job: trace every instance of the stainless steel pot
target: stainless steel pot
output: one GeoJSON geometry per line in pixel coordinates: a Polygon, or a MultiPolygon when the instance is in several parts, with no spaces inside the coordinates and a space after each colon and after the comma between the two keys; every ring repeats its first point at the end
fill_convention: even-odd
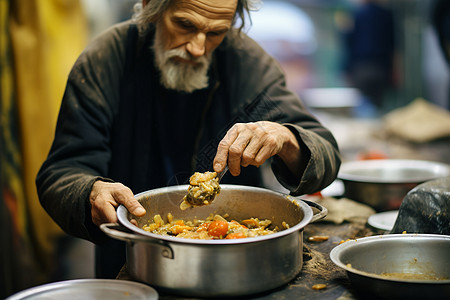
{"type": "Polygon", "coordinates": [[[137,219],[138,228],[129,221],[132,217],[123,205],[117,211],[121,229],[127,228],[128,232],[119,229],[117,224],[104,224],[100,227],[107,235],[127,242],[127,265],[130,275],[136,280],[147,283],[164,291],[185,296],[212,297],[235,296],[257,293],[278,287],[295,278],[302,268],[303,228],[311,222],[326,217],[327,209],[319,205],[265,189],[245,186],[229,185],[221,185],[222,190],[211,205],[181,211],[178,205],[188,189],[186,185],[151,190],[135,196],[147,210],[146,216],[137,219]],[[271,219],[274,226],[281,228],[284,220],[291,228],[272,234],[259,237],[231,240],[196,240],[157,235],[144,231],[141,227],[157,213],[164,217],[170,212],[177,219],[205,218],[211,214],[227,214],[232,218],[238,220],[254,217],[271,219]],[[320,211],[315,216],[311,206],[320,211]]]}
{"type": "Polygon", "coordinates": [[[450,236],[426,234],[392,234],[388,235],[380,235],[351,240],[335,247],[330,254],[331,260],[338,266],[347,271],[347,275],[354,286],[366,299],[369,294],[384,299],[450,299],[450,236]],[[387,278],[386,273],[393,274],[387,278]],[[405,276],[408,274],[414,274],[414,276],[405,276]]]}
{"type": "Polygon", "coordinates": [[[393,159],[381,159],[379,160],[366,160],[345,162],[341,165],[338,178],[343,181],[345,189],[344,196],[351,199],[367,204],[378,211],[395,210],[399,208],[404,198],[409,191],[418,185],[427,181],[443,177],[450,176],[450,165],[443,163],[419,160],[393,159]]]}

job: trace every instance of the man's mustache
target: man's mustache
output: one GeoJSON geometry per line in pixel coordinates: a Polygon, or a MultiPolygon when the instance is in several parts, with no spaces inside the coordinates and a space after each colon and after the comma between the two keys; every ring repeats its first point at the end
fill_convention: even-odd
{"type": "Polygon", "coordinates": [[[205,56],[198,57],[194,57],[186,51],[182,49],[178,48],[174,49],[168,50],[166,50],[163,55],[164,57],[164,61],[166,61],[171,58],[176,57],[182,58],[182,59],[191,61],[197,64],[208,64],[208,58],[205,56]]]}

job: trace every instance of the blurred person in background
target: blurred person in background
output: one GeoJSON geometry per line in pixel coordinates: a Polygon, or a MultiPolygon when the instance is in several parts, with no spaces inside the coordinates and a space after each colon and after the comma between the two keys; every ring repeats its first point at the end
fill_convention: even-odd
{"type": "Polygon", "coordinates": [[[335,180],[340,164],[340,156],[335,139],[308,111],[295,94],[286,88],[284,75],[275,60],[237,28],[232,28],[236,20],[241,19],[257,1],[181,0],[143,0],[133,20],[117,24],[94,40],[79,57],[69,76],[58,119],[54,141],[47,159],[42,166],[36,179],[37,189],[42,205],[63,230],[70,234],[96,243],[96,277],[115,278],[125,262],[125,243],[107,238],[98,227],[103,223],[117,222],[116,208],[122,203],[133,215],[143,216],[146,212],[134,197],[134,193],[187,182],[194,172],[221,171],[228,165],[229,172],[221,182],[263,187],[260,165],[269,160],[276,178],[295,196],[319,191],[335,180]]]}
{"type": "MultiPolygon", "coordinates": [[[[432,23],[437,35],[439,43],[440,48],[445,59],[449,68],[450,64],[450,1],[446,0],[437,0],[434,5],[432,9],[431,19],[432,23]]],[[[448,110],[450,107],[450,85],[446,88],[448,89],[446,107],[448,110]]]]}
{"type": "Polygon", "coordinates": [[[343,68],[349,82],[349,85],[358,89],[377,110],[382,109],[386,92],[393,87],[394,81],[394,59],[395,53],[394,20],[393,13],[381,4],[382,0],[361,0],[353,15],[353,21],[343,34],[344,58],[343,68]]]}

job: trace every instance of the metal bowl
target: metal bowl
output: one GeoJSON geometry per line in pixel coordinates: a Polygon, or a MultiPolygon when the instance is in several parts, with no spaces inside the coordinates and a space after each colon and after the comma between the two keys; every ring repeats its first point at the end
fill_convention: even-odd
{"type": "Polygon", "coordinates": [[[418,234],[393,234],[391,235],[381,235],[351,240],[337,246],[330,253],[331,260],[338,266],[347,271],[347,275],[356,290],[369,296],[374,296],[389,299],[450,299],[450,236],[444,235],[418,234]]]}
{"type": "Polygon", "coordinates": [[[338,176],[339,179],[343,181],[345,190],[344,195],[346,197],[367,204],[378,211],[395,210],[399,208],[401,203],[408,192],[415,187],[420,184],[427,181],[443,177],[450,176],[450,165],[437,162],[417,160],[387,159],[380,159],[378,160],[367,160],[344,162],[341,166],[338,176]]]}

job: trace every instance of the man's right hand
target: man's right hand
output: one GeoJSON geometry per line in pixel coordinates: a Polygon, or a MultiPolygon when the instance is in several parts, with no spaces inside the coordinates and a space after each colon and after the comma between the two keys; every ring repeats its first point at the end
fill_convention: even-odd
{"type": "Polygon", "coordinates": [[[116,208],[121,204],[125,206],[131,214],[140,217],[145,215],[146,211],[138,201],[134,197],[134,195],[131,189],[120,183],[116,183],[106,182],[98,180],[94,184],[90,193],[91,215],[93,223],[98,226],[104,223],[115,223],[118,221],[116,212],[116,208]]]}

